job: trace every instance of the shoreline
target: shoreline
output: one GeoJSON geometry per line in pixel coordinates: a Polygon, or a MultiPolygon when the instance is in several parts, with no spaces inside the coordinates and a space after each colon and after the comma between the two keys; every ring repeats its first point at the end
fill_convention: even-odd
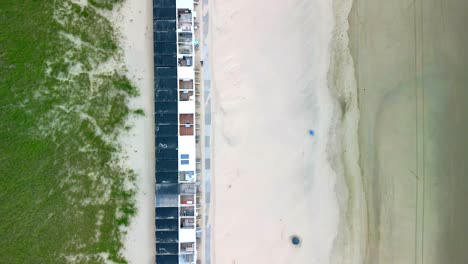
{"type": "Polygon", "coordinates": [[[360,166],[360,148],[358,140],[360,116],[360,112],[358,104],[357,85],[354,70],[354,61],[349,48],[349,25],[348,18],[354,5],[353,0],[342,2],[334,1],[334,8],[335,24],[332,42],[330,46],[331,52],[330,60],[331,64],[328,76],[330,89],[336,102],[336,107],[339,114],[336,118],[335,125],[330,131],[331,135],[335,134],[334,139],[328,148],[339,145],[339,151],[328,154],[337,172],[338,178],[335,191],[340,205],[340,223],[338,227],[338,234],[335,239],[333,252],[330,259],[330,263],[363,263],[367,242],[367,202],[362,183],[363,179],[360,166]]]}

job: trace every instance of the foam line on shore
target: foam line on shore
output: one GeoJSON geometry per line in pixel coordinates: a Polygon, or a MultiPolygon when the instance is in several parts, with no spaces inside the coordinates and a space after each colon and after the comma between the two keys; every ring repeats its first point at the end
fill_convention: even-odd
{"type": "Polygon", "coordinates": [[[330,47],[331,51],[331,64],[328,79],[331,92],[335,100],[335,108],[338,112],[333,121],[333,125],[330,131],[331,140],[328,149],[328,156],[337,173],[336,193],[340,208],[340,217],[339,232],[334,244],[334,248],[330,263],[362,263],[365,252],[367,225],[366,201],[363,190],[361,170],[359,166],[359,153],[358,136],[359,114],[356,79],[354,75],[354,68],[353,59],[350,53],[348,31],[349,26],[348,18],[353,4],[352,0],[334,1],[333,5],[335,21],[333,37],[330,47]]]}

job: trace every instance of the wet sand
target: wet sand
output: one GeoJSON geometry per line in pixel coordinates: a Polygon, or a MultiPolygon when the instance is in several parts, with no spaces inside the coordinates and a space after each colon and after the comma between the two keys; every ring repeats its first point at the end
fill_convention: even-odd
{"type": "Polygon", "coordinates": [[[468,35],[465,31],[468,20],[468,2],[464,0],[451,0],[447,1],[427,0],[407,1],[403,0],[387,1],[360,0],[355,2],[350,18],[351,49],[355,65],[360,115],[359,131],[360,163],[363,175],[363,183],[367,204],[367,226],[368,241],[365,253],[365,263],[373,264],[386,263],[468,263],[468,212],[466,208],[466,194],[468,190],[468,140],[465,134],[468,125],[468,74],[468,35]]]}

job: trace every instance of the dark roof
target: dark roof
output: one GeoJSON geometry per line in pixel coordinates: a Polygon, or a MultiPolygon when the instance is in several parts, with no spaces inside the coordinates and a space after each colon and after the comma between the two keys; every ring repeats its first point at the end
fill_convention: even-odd
{"type": "Polygon", "coordinates": [[[153,6],[156,7],[176,7],[176,0],[153,0],[153,6]]]}

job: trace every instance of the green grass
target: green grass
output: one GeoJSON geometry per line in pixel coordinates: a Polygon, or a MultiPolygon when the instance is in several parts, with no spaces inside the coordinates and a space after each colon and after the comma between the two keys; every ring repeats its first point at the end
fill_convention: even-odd
{"type": "Polygon", "coordinates": [[[132,112],[136,115],[145,116],[145,114],[144,110],[140,108],[141,109],[137,109],[132,112]]]}
{"type": "Polygon", "coordinates": [[[118,46],[111,23],[97,12],[95,8],[110,9],[123,0],[89,0],[91,6],[83,8],[66,0],[49,1],[27,0],[1,0],[0,5],[0,223],[0,263],[67,263],[67,257],[80,255],[88,258],[78,258],[76,263],[105,263],[98,254],[106,252],[115,263],[126,263],[120,253],[122,246],[122,235],[119,228],[128,224],[135,211],[133,190],[125,188],[124,181],[134,181],[135,173],[127,168],[119,167],[116,153],[121,149],[116,141],[118,134],[128,128],[126,121],[130,114],[142,114],[139,110],[129,109],[126,103],[129,97],[137,96],[138,92],[119,69],[112,72],[91,75],[88,71],[99,70],[99,64],[111,59],[118,59],[118,46]],[[82,73],[71,74],[77,63],[82,68],[82,73]],[[81,39],[81,44],[76,43],[70,37],[81,39]]]}

